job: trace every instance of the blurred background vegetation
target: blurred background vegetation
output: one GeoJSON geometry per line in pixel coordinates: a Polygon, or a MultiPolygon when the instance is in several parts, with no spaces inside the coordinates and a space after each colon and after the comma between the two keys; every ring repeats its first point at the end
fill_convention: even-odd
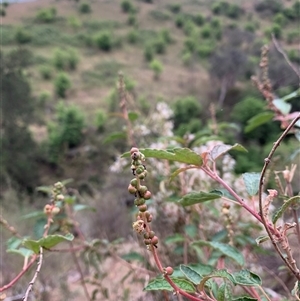
{"type": "MultiPolygon", "coordinates": [[[[72,185],[98,212],[86,228],[90,235],[111,240],[120,236],[125,237],[131,233],[131,201],[126,190],[129,171],[112,174],[109,168],[119,154],[129,149],[124,128],[126,124],[120,116],[119,98],[117,84],[119,70],[124,73],[129,108],[132,112],[131,119],[135,124],[143,125],[155,113],[157,102],[166,102],[174,112],[169,120],[173,122],[175,135],[183,139],[192,133],[197,140],[215,134],[211,129],[212,117],[216,117],[219,127],[218,138],[227,143],[239,142],[249,150],[248,154],[241,153],[233,155],[236,162],[235,173],[260,170],[262,163],[272,144],[281,131],[279,122],[271,121],[248,133],[244,132],[248,120],[267,108],[262,97],[251,82],[250,77],[259,73],[260,49],[265,44],[270,44],[270,63],[269,74],[276,97],[281,97],[295,91],[299,86],[299,79],[271,43],[272,32],[298,69],[300,62],[299,50],[300,38],[299,30],[300,4],[298,0],[229,0],[225,1],[195,0],[180,1],[168,0],[89,0],[40,0],[25,3],[1,3],[1,102],[1,190],[0,195],[2,208],[6,218],[18,223],[20,213],[16,214],[16,207],[24,214],[34,209],[42,209],[45,203],[45,196],[35,190],[38,185],[50,185],[61,179],[73,179],[72,185]],[[123,210],[116,206],[121,203],[123,210]]],[[[290,155],[300,144],[294,139],[287,139],[278,153],[278,168],[283,168],[290,160],[290,155]]],[[[161,140],[160,133],[156,133],[137,141],[139,147],[148,147],[152,142],[161,140]]],[[[292,111],[300,110],[300,97],[291,100],[292,111]]]]}

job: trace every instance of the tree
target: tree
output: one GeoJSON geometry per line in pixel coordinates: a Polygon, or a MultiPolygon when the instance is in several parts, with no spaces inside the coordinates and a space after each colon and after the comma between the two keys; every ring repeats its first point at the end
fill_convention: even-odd
{"type": "Polygon", "coordinates": [[[2,115],[1,124],[1,143],[2,143],[0,176],[3,180],[8,178],[17,184],[31,191],[38,183],[37,170],[35,167],[37,163],[37,147],[31,136],[28,127],[34,118],[34,107],[35,103],[34,99],[31,95],[31,89],[25,74],[26,68],[30,63],[31,57],[31,53],[23,49],[19,49],[6,55],[0,52],[0,66],[1,88],[1,95],[0,106],[2,115]]]}

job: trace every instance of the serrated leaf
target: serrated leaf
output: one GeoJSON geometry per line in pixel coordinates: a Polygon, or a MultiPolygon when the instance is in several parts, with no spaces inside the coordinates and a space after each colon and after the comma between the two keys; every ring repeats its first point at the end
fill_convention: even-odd
{"type": "Polygon", "coordinates": [[[233,276],[235,280],[235,284],[237,284],[245,286],[252,286],[261,285],[262,283],[261,278],[256,274],[248,270],[241,270],[241,271],[233,273],[233,276]]]}
{"type": "Polygon", "coordinates": [[[22,248],[18,249],[9,249],[8,248],[7,253],[14,253],[22,256],[23,257],[27,258],[34,254],[35,253],[31,250],[25,248],[22,248]]]}
{"type": "Polygon", "coordinates": [[[199,240],[192,243],[193,245],[196,244],[202,246],[209,246],[216,250],[220,252],[224,255],[230,258],[236,262],[240,265],[244,265],[244,258],[242,254],[235,248],[227,244],[222,243],[218,242],[211,242],[200,240],[199,240]]]}
{"type": "Polygon", "coordinates": [[[238,298],[231,300],[234,301],[257,301],[258,299],[246,296],[241,296],[243,297],[238,297],[238,298]]]}
{"type": "Polygon", "coordinates": [[[182,242],[184,242],[184,236],[180,234],[176,234],[171,236],[170,236],[166,238],[164,242],[167,244],[182,242]]]}
{"type": "MultiPolygon", "coordinates": [[[[140,152],[144,154],[146,158],[151,158],[164,159],[172,161],[176,161],[178,162],[200,166],[202,165],[202,160],[201,156],[191,150],[187,148],[176,148],[172,149],[165,150],[153,149],[140,149],[140,152]]],[[[130,156],[130,152],[126,152],[128,153],[124,153],[121,157],[128,157],[130,156]]]]}
{"type": "MultiPolygon", "coordinates": [[[[168,282],[163,278],[156,278],[152,280],[151,280],[148,285],[144,288],[145,291],[158,290],[163,290],[172,291],[174,290],[168,282]]],[[[193,284],[187,280],[179,278],[173,278],[172,276],[172,281],[180,288],[185,291],[190,293],[194,293],[195,292],[195,288],[193,284]]]]}
{"type": "Polygon", "coordinates": [[[291,104],[285,102],[284,100],[280,99],[274,99],[272,102],[275,107],[284,115],[285,115],[289,114],[292,106],[291,105],[291,104]]]}
{"type": "Polygon", "coordinates": [[[270,239],[269,236],[260,236],[255,239],[255,240],[257,244],[258,245],[270,239]]]}
{"type": "Polygon", "coordinates": [[[177,202],[183,206],[190,206],[196,204],[201,203],[212,200],[221,198],[220,197],[220,194],[214,193],[208,193],[200,191],[201,192],[191,192],[183,196],[183,197],[177,202]]]}
{"type": "Polygon", "coordinates": [[[220,301],[231,301],[232,299],[232,292],[231,287],[230,285],[226,283],[222,283],[218,289],[217,294],[217,300],[220,301]]]}
{"type": "Polygon", "coordinates": [[[200,263],[192,263],[187,265],[189,266],[189,267],[196,271],[199,275],[203,277],[204,276],[209,274],[214,270],[214,266],[213,268],[212,266],[200,263]]]}
{"type": "Polygon", "coordinates": [[[259,189],[260,173],[250,172],[252,173],[244,173],[242,176],[245,184],[246,190],[250,196],[253,196],[257,194],[259,189]]]}
{"type": "Polygon", "coordinates": [[[110,134],[104,138],[103,143],[106,144],[118,139],[126,139],[126,133],[124,132],[115,132],[110,134]]]}
{"type": "Polygon", "coordinates": [[[190,266],[181,264],[180,267],[180,269],[188,279],[189,280],[196,285],[198,285],[201,281],[202,277],[193,269],[190,266]]]}
{"type": "Polygon", "coordinates": [[[236,144],[232,145],[234,146],[223,144],[217,145],[211,150],[210,154],[213,161],[214,161],[218,158],[231,150],[234,150],[246,152],[248,151],[241,145],[236,143],[236,144]]]}
{"type": "Polygon", "coordinates": [[[133,122],[138,119],[139,115],[138,113],[134,112],[128,112],[128,119],[132,122],[133,122]]]}
{"type": "Polygon", "coordinates": [[[247,124],[244,130],[245,133],[249,133],[250,132],[256,128],[266,123],[271,120],[274,117],[274,113],[272,112],[263,112],[256,115],[247,121],[247,124]]]}
{"type": "Polygon", "coordinates": [[[221,269],[223,270],[216,270],[212,271],[212,273],[204,277],[203,278],[198,286],[199,291],[203,291],[206,281],[207,281],[212,278],[224,278],[228,280],[232,283],[235,283],[235,279],[234,278],[226,269],[221,269]]]}
{"type": "Polygon", "coordinates": [[[89,210],[95,212],[96,212],[96,209],[93,207],[88,205],[82,204],[76,204],[73,206],[73,210],[76,212],[83,210],[89,210]]]}
{"type": "Polygon", "coordinates": [[[229,191],[223,188],[217,188],[219,189],[215,189],[209,192],[212,193],[218,194],[222,197],[225,197],[229,199],[235,200],[235,198],[228,192],[229,191]]]}
{"type": "Polygon", "coordinates": [[[138,253],[136,252],[132,252],[125,254],[120,257],[127,261],[137,261],[144,262],[144,257],[138,253]]]}
{"type": "Polygon", "coordinates": [[[32,212],[23,216],[22,215],[22,219],[29,219],[45,217],[45,213],[42,211],[35,211],[33,212],[32,212]]]}
{"type": "Polygon", "coordinates": [[[62,235],[48,235],[47,237],[43,238],[40,239],[36,241],[27,239],[23,240],[23,245],[27,248],[31,250],[38,255],[40,247],[42,247],[48,249],[52,248],[53,247],[61,242],[66,241],[71,241],[75,238],[74,237],[72,234],[68,234],[64,236],[62,235]]]}
{"type": "Polygon", "coordinates": [[[291,198],[284,202],[282,206],[274,213],[272,220],[272,221],[274,225],[277,221],[283,214],[287,209],[288,208],[295,203],[300,201],[300,195],[299,195],[291,198]]]}

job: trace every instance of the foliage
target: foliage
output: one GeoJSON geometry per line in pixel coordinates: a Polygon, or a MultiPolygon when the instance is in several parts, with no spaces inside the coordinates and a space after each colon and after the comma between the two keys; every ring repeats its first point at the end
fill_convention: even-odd
{"type": "Polygon", "coordinates": [[[158,80],[163,70],[163,66],[161,62],[159,60],[155,59],[154,59],[150,62],[149,66],[150,68],[150,70],[151,68],[154,73],[154,79],[158,80]]]}
{"type": "Polygon", "coordinates": [[[36,21],[42,23],[51,23],[55,21],[57,12],[56,13],[56,8],[52,7],[50,8],[46,8],[39,10],[37,14],[36,15],[36,21]]]}
{"type": "Polygon", "coordinates": [[[68,25],[75,30],[77,30],[82,27],[82,23],[78,17],[77,19],[77,17],[73,15],[69,17],[68,20],[68,25]]]}
{"type": "Polygon", "coordinates": [[[181,5],[178,3],[171,3],[173,4],[169,4],[168,7],[168,8],[172,13],[177,14],[181,11],[181,5]]]}
{"type": "Polygon", "coordinates": [[[126,13],[132,12],[131,13],[135,12],[135,8],[132,2],[133,1],[127,0],[122,0],[121,5],[120,3],[122,11],[126,13]]]}
{"type": "Polygon", "coordinates": [[[66,97],[66,94],[67,90],[71,87],[71,82],[70,78],[67,73],[63,72],[61,72],[55,77],[54,82],[55,92],[57,96],[64,98],[66,97]]]}
{"type": "Polygon", "coordinates": [[[67,107],[63,102],[59,102],[56,108],[56,122],[48,124],[48,146],[49,162],[57,163],[60,157],[62,157],[68,149],[78,146],[82,140],[83,136],[83,130],[85,122],[84,117],[81,110],[77,107],[73,105],[67,107]]]}
{"type": "Polygon", "coordinates": [[[277,0],[262,0],[255,4],[255,10],[258,12],[273,14],[278,13],[282,10],[282,2],[281,2],[277,0]]]}
{"type": "Polygon", "coordinates": [[[108,52],[111,51],[111,50],[113,46],[113,41],[111,33],[106,31],[103,31],[101,32],[95,36],[94,40],[96,45],[98,49],[108,52]]]}
{"type": "Polygon", "coordinates": [[[292,50],[289,50],[288,55],[289,59],[293,62],[299,64],[300,64],[300,59],[299,50],[294,49],[290,49],[292,50]]]}
{"type": "Polygon", "coordinates": [[[39,67],[39,72],[42,78],[46,80],[47,80],[51,79],[53,74],[53,70],[50,65],[48,65],[44,64],[39,67]]]}
{"type": "Polygon", "coordinates": [[[105,124],[107,120],[107,115],[103,110],[99,109],[96,114],[96,122],[95,122],[97,130],[100,132],[103,132],[105,128],[105,124]]]}
{"type": "Polygon", "coordinates": [[[78,54],[76,50],[71,48],[67,48],[65,49],[61,48],[57,48],[54,50],[53,57],[53,63],[56,69],[61,70],[75,70],[77,67],[79,60],[78,54]]]}
{"type": "Polygon", "coordinates": [[[31,36],[30,32],[25,29],[21,28],[18,28],[15,35],[15,39],[18,44],[24,44],[28,43],[32,40],[32,36],[31,36]]]}
{"type": "Polygon", "coordinates": [[[87,2],[84,2],[80,3],[80,4],[78,9],[81,14],[88,14],[92,12],[92,10],[91,5],[87,2]]]}

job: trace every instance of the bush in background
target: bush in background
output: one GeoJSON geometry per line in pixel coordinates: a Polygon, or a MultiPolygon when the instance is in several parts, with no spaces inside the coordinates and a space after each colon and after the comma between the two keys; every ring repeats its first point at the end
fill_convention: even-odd
{"type": "Polygon", "coordinates": [[[55,92],[57,96],[64,98],[66,97],[66,93],[67,91],[71,86],[71,81],[69,76],[65,72],[61,72],[55,77],[54,82],[55,92]]]}
{"type": "Polygon", "coordinates": [[[92,12],[92,10],[90,4],[86,2],[82,2],[82,4],[81,2],[78,9],[81,14],[87,14],[92,12]]]}
{"type": "Polygon", "coordinates": [[[157,80],[158,80],[163,70],[163,66],[161,62],[159,60],[155,59],[153,59],[149,65],[150,69],[152,69],[154,73],[154,79],[157,80]]]}
{"type": "Polygon", "coordinates": [[[108,31],[103,31],[96,35],[94,39],[96,45],[98,49],[108,52],[113,48],[113,41],[111,33],[107,32],[108,31]]]}
{"type": "Polygon", "coordinates": [[[57,12],[56,9],[57,8],[52,7],[50,8],[45,8],[38,11],[36,15],[36,21],[42,23],[50,23],[55,21],[57,12]]]}

